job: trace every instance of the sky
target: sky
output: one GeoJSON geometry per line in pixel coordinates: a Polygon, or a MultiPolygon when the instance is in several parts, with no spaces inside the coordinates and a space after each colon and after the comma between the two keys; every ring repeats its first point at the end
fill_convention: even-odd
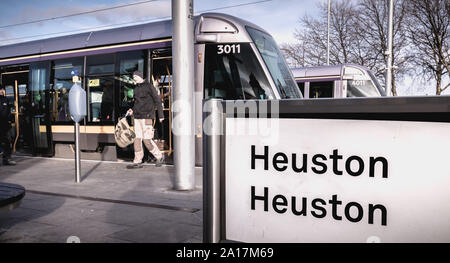
{"type": "MultiPolygon", "coordinates": [[[[99,30],[114,27],[126,26],[151,20],[158,20],[170,18],[171,14],[171,0],[156,0],[152,1],[138,0],[100,0],[96,1],[82,0],[29,0],[25,1],[9,0],[0,0],[0,45],[22,42],[68,34],[99,30]],[[123,7],[80,15],[61,18],[56,17],[108,8],[123,6],[123,7]],[[35,23],[30,22],[44,19],[51,19],[35,23]],[[140,3],[128,6],[122,5],[140,3]],[[56,35],[52,33],[61,33],[56,35]]],[[[322,0],[194,0],[194,13],[197,14],[211,10],[236,16],[249,21],[267,30],[279,44],[293,42],[295,29],[300,27],[299,18],[305,14],[313,16],[318,12],[317,4],[322,0]]]]}

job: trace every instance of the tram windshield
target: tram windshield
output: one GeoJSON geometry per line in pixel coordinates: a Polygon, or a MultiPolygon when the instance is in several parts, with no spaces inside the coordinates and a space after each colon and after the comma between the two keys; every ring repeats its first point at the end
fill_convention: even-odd
{"type": "Polygon", "coordinates": [[[384,88],[381,85],[378,81],[378,80],[373,73],[369,70],[368,72],[370,77],[372,80],[374,84],[378,90],[381,94],[383,96],[387,95],[385,93],[385,92],[384,88]]]}
{"type": "Polygon", "coordinates": [[[254,42],[264,61],[273,79],[282,98],[301,98],[301,95],[295,82],[283,57],[283,55],[276,44],[273,38],[269,35],[253,28],[247,27],[246,29],[254,42]]]}
{"type": "Polygon", "coordinates": [[[205,51],[205,76],[204,80],[205,92],[205,98],[220,98],[228,100],[243,99],[274,99],[269,82],[249,43],[240,43],[231,45],[213,44],[206,44],[205,51]]]}
{"type": "Polygon", "coordinates": [[[368,73],[370,78],[367,78],[366,74],[365,77],[361,78],[357,78],[350,80],[348,80],[347,85],[348,89],[347,90],[347,97],[375,97],[384,95],[384,93],[380,85],[375,77],[370,71],[366,71],[368,73]]]}

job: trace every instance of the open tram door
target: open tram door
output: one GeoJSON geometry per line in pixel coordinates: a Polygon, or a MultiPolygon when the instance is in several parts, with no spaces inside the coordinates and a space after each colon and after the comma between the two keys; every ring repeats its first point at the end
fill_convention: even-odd
{"type": "Polygon", "coordinates": [[[1,80],[6,92],[6,96],[11,107],[11,112],[13,117],[11,121],[12,126],[10,131],[12,146],[12,152],[32,153],[33,145],[33,140],[31,130],[31,123],[30,112],[31,106],[28,77],[29,77],[29,66],[15,66],[13,67],[3,68],[1,71],[1,80]]]}
{"type": "Polygon", "coordinates": [[[163,49],[156,49],[151,51],[151,75],[150,79],[157,89],[163,105],[164,117],[164,121],[161,123],[155,119],[154,124],[155,131],[154,140],[158,147],[166,156],[166,162],[173,162],[172,156],[173,150],[172,127],[172,115],[171,111],[173,82],[172,73],[172,52],[171,48],[165,48],[163,49]]]}

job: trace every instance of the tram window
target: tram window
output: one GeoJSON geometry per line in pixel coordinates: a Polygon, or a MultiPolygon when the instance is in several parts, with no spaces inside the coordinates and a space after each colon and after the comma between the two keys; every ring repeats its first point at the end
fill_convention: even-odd
{"type": "Polygon", "coordinates": [[[369,75],[373,83],[377,89],[379,94],[382,96],[386,96],[385,90],[384,89],[380,84],[377,78],[369,69],[367,72],[369,75]]]}
{"type": "Polygon", "coordinates": [[[18,85],[19,96],[22,97],[26,96],[27,89],[27,85],[25,84],[22,84],[18,85]]]}
{"type": "Polygon", "coordinates": [[[237,99],[273,99],[274,97],[271,91],[270,85],[249,43],[240,43],[227,46],[235,46],[234,51],[226,52],[219,52],[225,46],[221,44],[206,44],[205,51],[205,64],[204,68],[205,72],[204,82],[205,94],[205,98],[218,98],[234,100],[237,99]]]}
{"type": "Polygon", "coordinates": [[[282,98],[301,98],[296,84],[284,59],[283,54],[282,54],[273,38],[269,35],[258,30],[254,29],[250,27],[245,27],[253,40],[265,63],[279,91],[282,98]]]}
{"type": "Polygon", "coordinates": [[[121,116],[125,114],[127,110],[133,106],[133,91],[136,85],[133,79],[132,73],[137,70],[144,72],[144,77],[146,77],[144,67],[146,59],[145,58],[146,56],[144,51],[132,51],[130,52],[124,52],[119,54],[119,70],[120,74],[119,79],[119,115],[121,116]]]}
{"type": "Polygon", "coordinates": [[[14,108],[14,98],[15,100],[14,95],[14,87],[9,85],[7,86],[5,86],[6,97],[10,106],[11,106],[11,111],[15,111],[14,108]]]}
{"type": "Polygon", "coordinates": [[[381,95],[378,90],[373,84],[371,80],[348,80],[347,85],[347,97],[368,97],[381,96],[381,95]]]}
{"type": "Polygon", "coordinates": [[[304,95],[305,93],[304,94],[305,87],[305,83],[303,82],[299,82],[297,83],[300,90],[303,96],[306,96],[304,95]]]}
{"type": "Polygon", "coordinates": [[[33,62],[29,64],[29,87],[31,103],[32,119],[33,147],[36,149],[43,148],[48,149],[49,147],[48,132],[40,132],[40,129],[35,129],[34,127],[39,127],[42,125],[48,124],[49,119],[47,113],[51,111],[50,104],[52,97],[50,82],[51,65],[50,61],[43,61],[41,62],[33,62]]]}
{"type": "Polygon", "coordinates": [[[98,74],[113,73],[114,71],[114,54],[105,54],[107,55],[102,55],[88,56],[87,59],[87,70],[88,74],[98,74]]]}
{"type": "MultiPolygon", "coordinates": [[[[52,121],[71,121],[68,102],[68,96],[70,89],[74,83],[72,81],[72,76],[71,74],[72,70],[78,70],[81,74],[83,71],[83,57],[71,59],[53,61],[52,71],[53,81],[53,94],[51,102],[52,103],[51,108],[56,108],[54,114],[52,114],[52,121]],[[56,107],[52,106],[56,103],[56,107]]],[[[83,82],[78,83],[82,86],[83,82]]]]}
{"type": "Polygon", "coordinates": [[[310,98],[331,98],[333,97],[334,83],[333,81],[328,81],[326,82],[310,82],[310,98]]]}
{"type": "Polygon", "coordinates": [[[114,120],[113,115],[114,111],[113,110],[114,106],[113,101],[113,77],[108,76],[108,77],[88,77],[89,93],[89,103],[90,117],[89,121],[94,122],[105,122],[114,120]]]}
{"type": "MultiPolygon", "coordinates": [[[[153,77],[155,81],[153,82],[154,86],[156,89],[163,103],[163,108],[167,108],[166,109],[170,107],[170,101],[169,103],[171,92],[171,86],[173,82],[173,80],[172,75],[166,75],[164,74],[160,75],[156,72],[153,72],[153,77]]],[[[161,60],[160,63],[162,62],[161,60]]]]}

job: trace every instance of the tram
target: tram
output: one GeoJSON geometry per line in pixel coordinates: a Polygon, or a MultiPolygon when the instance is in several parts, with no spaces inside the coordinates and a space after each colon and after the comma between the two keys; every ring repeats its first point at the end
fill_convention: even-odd
{"type": "MultiPolygon", "coordinates": [[[[157,86],[164,107],[165,121],[157,128],[156,141],[161,150],[170,157],[173,151],[171,126],[172,116],[171,109],[173,85],[172,80],[172,20],[165,20],[151,23],[40,40],[4,46],[0,46],[0,82],[6,89],[15,119],[13,126],[14,150],[31,153],[35,155],[73,158],[74,128],[68,109],[68,93],[72,85],[70,72],[77,69],[81,76],[81,85],[86,91],[87,116],[80,123],[80,145],[83,159],[114,160],[132,158],[132,146],[125,149],[116,146],[114,138],[114,126],[133,104],[133,90],[135,86],[131,73],[137,70],[143,71],[146,79],[160,83],[157,86]]],[[[201,104],[203,98],[240,99],[258,99],[262,100],[296,98],[303,97],[275,41],[264,29],[236,17],[217,13],[206,13],[195,17],[195,41],[194,45],[195,63],[195,86],[196,164],[201,165],[202,109],[201,104]]]]}
{"type": "Polygon", "coordinates": [[[338,65],[294,68],[291,69],[298,86],[305,98],[335,98],[358,97],[372,97],[385,96],[385,91],[371,71],[367,68],[359,65],[351,64],[342,64],[338,65]]]}

